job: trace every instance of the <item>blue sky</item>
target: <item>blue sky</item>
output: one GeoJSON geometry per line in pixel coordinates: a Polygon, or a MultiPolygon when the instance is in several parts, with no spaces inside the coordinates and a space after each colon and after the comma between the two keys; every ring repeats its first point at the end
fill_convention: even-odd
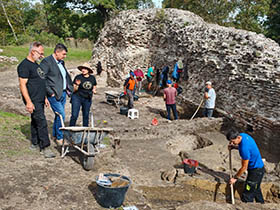
{"type": "Polygon", "coordinates": [[[154,3],[156,8],[161,8],[162,4],[162,0],[153,0],[153,4],[154,3]]]}

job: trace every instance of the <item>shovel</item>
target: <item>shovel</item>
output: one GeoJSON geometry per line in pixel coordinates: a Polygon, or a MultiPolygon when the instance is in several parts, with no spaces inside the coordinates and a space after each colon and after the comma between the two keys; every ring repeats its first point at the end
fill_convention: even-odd
{"type": "Polygon", "coordinates": [[[204,100],[204,98],[203,98],[200,103],[197,109],[193,115],[190,120],[192,120],[195,116],[200,108],[204,100]]]}
{"type": "MultiPolygon", "coordinates": [[[[230,174],[230,178],[232,178],[232,161],[231,154],[231,150],[229,150],[229,162],[230,174]]],[[[231,196],[231,200],[232,204],[235,204],[234,193],[233,184],[230,184],[231,196]]]]}

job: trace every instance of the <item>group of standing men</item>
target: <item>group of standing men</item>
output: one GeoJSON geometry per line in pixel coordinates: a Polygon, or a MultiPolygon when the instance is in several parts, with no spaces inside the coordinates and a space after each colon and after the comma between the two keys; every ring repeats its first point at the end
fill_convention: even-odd
{"type": "Polygon", "coordinates": [[[31,144],[30,148],[34,150],[39,149],[45,158],[52,158],[56,155],[50,150],[50,141],[48,133],[48,128],[46,118],[44,112],[44,106],[51,107],[55,115],[52,134],[57,144],[61,146],[63,139],[63,133],[59,128],[63,125],[58,114],[61,115],[63,120],[65,120],[65,105],[67,95],[71,96],[72,108],[72,114],[70,122],[70,126],[75,126],[78,116],[80,108],[82,105],[83,117],[83,125],[88,127],[88,117],[91,104],[92,93],[96,93],[96,81],[94,76],[89,74],[93,72],[89,65],[84,65],[77,68],[81,70],[82,74],[77,76],[74,80],[74,87],[70,76],[65,67],[64,62],[68,51],[66,46],[62,44],[57,44],[52,55],[45,58],[44,57],[44,48],[42,44],[38,42],[33,42],[30,47],[28,56],[19,64],[18,69],[19,83],[21,94],[27,110],[31,115],[31,144]],[[37,63],[43,58],[40,65],[37,63]]]}

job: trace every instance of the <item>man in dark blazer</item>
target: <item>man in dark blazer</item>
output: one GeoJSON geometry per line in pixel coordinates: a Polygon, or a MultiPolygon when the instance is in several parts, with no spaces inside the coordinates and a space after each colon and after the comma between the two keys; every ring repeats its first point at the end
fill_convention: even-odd
{"type": "MultiPolygon", "coordinates": [[[[63,118],[64,121],[65,117],[65,111],[66,95],[70,95],[73,90],[73,86],[71,78],[65,67],[63,59],[66,57],[68,51],[65,45],[60,43],[56,45],[53,54],[49,56],[42,60],[43,61],[39,64],[45,73],[46,77],[46,86],[48,99],[50,103],[52,109],[54,113],[58,112],[63,118]]],[[[62,125],[59,117],[56,113],[53,125],[53,135],[58,145],[61,145],[63,140],[63,133],[59,129],[62,125]]]]}

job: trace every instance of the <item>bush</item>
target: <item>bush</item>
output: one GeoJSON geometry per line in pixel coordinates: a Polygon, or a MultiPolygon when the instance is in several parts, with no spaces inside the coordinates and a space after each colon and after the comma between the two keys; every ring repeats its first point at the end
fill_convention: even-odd
{"type": "Polygon", "coordinates": [[[17,38],[18,38],[18,43],[17,41],[16,45],[23,45],[27,43],[31,43],[32,42],[34,38],[28,35],[24,34],[20,34],[17,38]]]}
{"type": "Polygon", "coordinates": [[[64,40],[55,35],[51,33],[43,32],[39,33],[41,34],[35,35],[35,40],[41,42],[43,45],[48,46],[54,46],[58,43],[64,43],[64,40]]]}

